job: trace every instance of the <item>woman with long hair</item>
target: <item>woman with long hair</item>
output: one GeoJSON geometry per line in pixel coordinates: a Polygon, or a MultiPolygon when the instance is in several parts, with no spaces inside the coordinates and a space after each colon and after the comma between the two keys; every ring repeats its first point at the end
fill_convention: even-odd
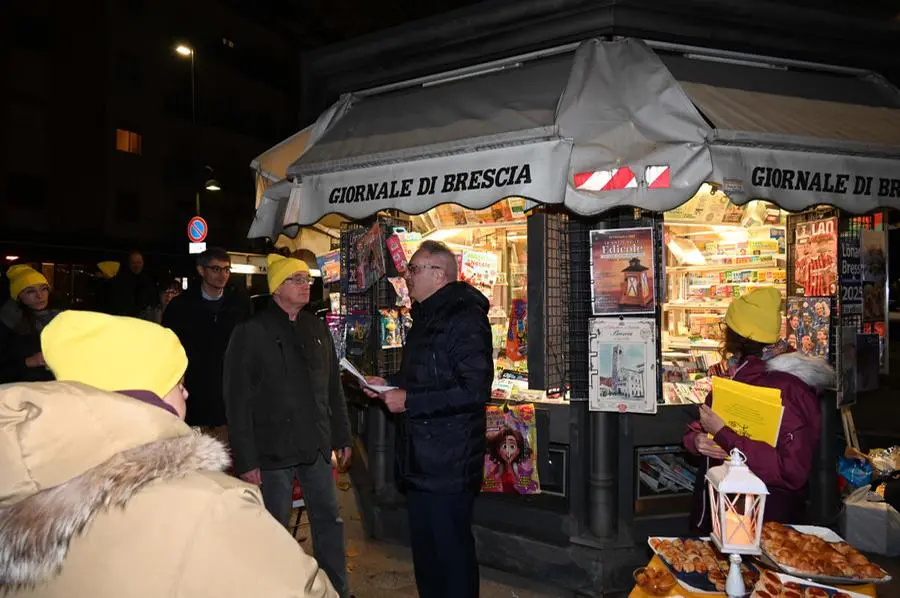
{"type": "Polygon", "coordinates": [[[691,454],[706,458],[696,477],[695,500],[690,522],[695,531],[708,534],[710,523],[704,477],[708,467],[720,464],[731,450],[737,448],[746,456],[748,466],[767,486],[770,493],[766,502],[765,519],[785,523],[801,523],[807,494],[807,487],[820,435],[820,390],[833,384],[834,371],[824,359],[805,357],[779,341],[782,320],[781,293],[773,288],[760,288],[734,300],[729,307],[724,321],[723,365],[715,374],[754,386],[780,389],[784,412],[776,446],[741,436],[711,410],[716,398],[712,392],[701,407],[699,420],[689,425],[683,439],[684,446],[691,454]]]}
{"type": "Polygon", "coordinates": [[[0,383],[47,381],[55,379],[45,364],[40,343],[40,333],[60,311],[50,306],[50,286],[45,276],[28,265],[14,265],[9,268],[6,274],[10,284],[10,300],[0,308],[0,383]]]}

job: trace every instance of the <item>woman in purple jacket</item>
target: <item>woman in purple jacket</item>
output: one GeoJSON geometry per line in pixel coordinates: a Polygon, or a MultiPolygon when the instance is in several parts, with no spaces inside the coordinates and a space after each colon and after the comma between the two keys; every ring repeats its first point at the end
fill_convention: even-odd
{"type": "Polygon", "coordinates": [[[722,375],[749,385],[780,389],[784,412],[776,447],[740,436],[709,408],[715,399],[711,392],[700,409],[700,419],[689,425],[683,439],[684,446],[690,453],[707,458],[697,474],[691,524],[696,533],[709,533],[710,521],[705,479],[706,469],[720,463],[732,449],[737,448],[746,456],[748,466],[766,485],[770,493],[766,501],[765,520],[796,524],[801,520],[805,502],[807,485],[820,435],[820,412],[819,390],[833,383],[834,371],[824,359],[806,357],[783,346],[773,346],[779,339],[781,328],[781,293],[773,288],[761,288],[733,300],[726,314],[723,356],[729,361],[722,375]]]}

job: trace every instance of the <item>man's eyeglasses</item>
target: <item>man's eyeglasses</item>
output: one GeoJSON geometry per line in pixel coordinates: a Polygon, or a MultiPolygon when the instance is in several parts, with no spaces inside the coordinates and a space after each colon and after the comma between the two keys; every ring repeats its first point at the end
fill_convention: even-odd
{"type": "Polygon", "coordinates": [[[287,283],[300,286],[303,285],[310,286],[313,282],[311,278],[307,276],[296,276],[287,278],[284,282],[287,283]]]}
{"type": "Polygon", "coordinates": [[[204,267],[205,269],[213,272],[217,274],[224,273],[231,273],[231,266],[225,266],[209,265],[204,267]]]}
{"type": "Polygon", "coordinates": [[[425,264],[415,264],[411,263],[406,267],[410,273],[414,275],[423,270],[428,269],[433,269],[440,270],[443,268],[440,266],[425,264]]]}

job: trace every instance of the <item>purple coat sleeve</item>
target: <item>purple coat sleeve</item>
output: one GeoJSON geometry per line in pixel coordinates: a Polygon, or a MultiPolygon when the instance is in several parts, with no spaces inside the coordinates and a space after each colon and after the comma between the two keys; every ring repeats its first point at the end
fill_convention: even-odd
{"type": "Polygon", "coordinates": [[[721,429],[714,437],[715,442],[727,451],[737,448],[745,454],[749,468],[768,486],[793,491],[802,489],[807,483],[811,472],[813,459],[818,443],[820,431],[820,409],[817,397],[811,388],[787,374],[769,374],[778,378],[771,386],[781,389],[784,412],[777,447],[741,436],[727,426],[721,429]]]}
{"type": "MultiPolygon", "coordinates": [[[[696,435],[701,433],[705,434],[698,420],[688,424],[682,440],[683,445],[686,451],[693,455],[698,456],[700,455],[696,448],[696,435]]],[[[712,401],[712,394],[710,391],[705,400],[705,404],[709,406],[712,401]]]]}

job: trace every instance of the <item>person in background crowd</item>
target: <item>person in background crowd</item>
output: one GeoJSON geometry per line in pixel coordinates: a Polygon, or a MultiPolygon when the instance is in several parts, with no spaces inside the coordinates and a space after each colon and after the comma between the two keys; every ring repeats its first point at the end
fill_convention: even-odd
{"type": "Polygon", "coordinates": [[[142,254],[135,250],[130,253],[128,259],[128,268],[120,271],[112,280],[112,312],[116,315],[122,315],[152,320],[153,308],[160,306],[157,286],[150,274],[144,271],[144,259],[142,254]]]}
{"type": "Polygon", "coordinates": [[[0,525],[0,586],[9,598],[43,597],[146,598],[163,596],[237,598],[253,596],[331,598],[338,596],[314,560],[265,512],[258,489],[222,473],[229,461],[225,447],[213,438],[195,433],[183,421],[188,393],[182,383],[188,360],[174,333],[151,322],[84,311],[66,311],[49,324],[42,335],[43,353],[60,382],[9,385],[0,389],[0,446],[0,525]]]}
{"type": "Polygon", "coordinates": [[[227,438],[225,406],[223,391],[223,363],[229,340],[236,325],[250,316],[251,308],[249,301],[228,285],[231,264],[229,255],[221,248],[210,248],[197,256],[197,270],[201,279],[200,284],[173,299],[163,314],[162,324],[175,332],[188,353],[189,365],[186,375],[186,385],[193,390],[186,421],[190,426],[199,426],[205,432],[224,442],[227,438]]]}
{"type": "Polygon", "coordinates": [[[760,288],[733,300],[726,313],[723,358],[726,364],[720,375],[749,385],[779,389],[784,409],[782,422],[776,447],[741,436],[725,423],[710,407],[715,401],[714,393],[710,393],[705,404],[700,406],[700,419],[689,425],[683,439],[684,446],[691,454],[706,457],[706,462],[697,473],[691,524],[699,534],[709,533],[711,523],[704,479],[707,468],[720,464],[732,449],[738,448],[746,457],[748,466],[766,485],[769,491],[764,515],[766,520],[787,523],[802,523],[809,479],[820,434],[820,413],[819,391],[833,382],[834,371],[824,359],[808,357],[779,342],[782,317],[780,292],[773,288],[760,288]]]}
{"type": "Polygon", "coordinates": [[[298,478],[307,504],[316,558],[342,597],[349,597],[344,546],[344,529],[339,508],[331,458],[333,450],[338,454],[341,467],[347,467],[351,457],[351,436],[348,416],[332,337],[325,323],[303,309],[309,301],[311,279],[308,265],[299,259],[268,255],[268,285],[272,298],[270,306],[236,327],[225,355],[224,388],[229,438],[235,461],[234,469],[245,481],[261,486],[266,508],[283,525],[288,526],[291,511],[293,481],[298,478]]]}
{"type": "Polygon", "coordinates": [[[59,310],[50,306],[50,287],[45,275],[26,265],[14,265],[9,268],[6,275],[9,280],[10,299],[0,309],[0,383],[46,381],[53,379],[53,375],[46,366],[41,349],[40,338],[41,331],[59,314],[59,310]]]}
{"type": "Polygon", "coordinates": [[[151,322],[162,323],[165,311],[173,299],[182,294],[182,284],[180,279],[176,278],[172,278],[160,286],[159,301],[159,305],[151,310],[152,317],[148,318],[151,322]]]}
{"type": "Polygon", "coordinates": [[[491,330],[487,316],[489,302],[483,294],[465,282],[457,282],[457,264],[454,254],[440,242],[424,241],[408,264],[407,282],[411,298],[416,302],[412,308],[413,324],[407,338],[399,374],[388,380],[369,376],[369,384],[398,386],[379,395],[367,390],[369,397],[381,397],[390,412],[397,414],[395,467],[400,491],[406,495],[416,581],[421,598],[473,598],[479,595],[479,575],[472,526],[474,501],[481,489],[486,447],[485,408],[491,394],[494,371],[491,330]]]}
{"type": "Polygon", "coordinates": [[[93,310],[109,314],[113,309],[113,304],[114,280],[120,269],[120,263],[116,261],[104,261],[97,264],[98,272],[94,275],[95,285],[94,283],[95,294],[93,304],[93,310]]]}

